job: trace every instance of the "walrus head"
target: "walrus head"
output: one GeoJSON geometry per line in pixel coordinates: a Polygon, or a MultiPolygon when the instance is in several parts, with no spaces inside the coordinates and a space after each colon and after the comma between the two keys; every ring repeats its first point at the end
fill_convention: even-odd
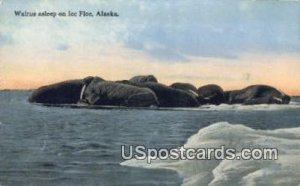
{"type": "Polygon", "coordinates": [[[105,80],[99,77],[95,76],[96,77],[90,76],[89,76],[83,79],[83,85],[80,92],[80,98],[78,102],[84,104],[89,102],[90,101],[86,100],[86,96],[85,96],[87,91],[91,91],[93,86],[98,82],[100,82],[105,81],[105,80]]]}
{"type": "Polygon", "coordinates": [[[291,97],[287,95],[280,90],[275,89],[277,90],[276,91],[275,95],[271,98],[270,102],[272,103],[281,104],[289,104],[289,103],[291,99],[291,97]]]}

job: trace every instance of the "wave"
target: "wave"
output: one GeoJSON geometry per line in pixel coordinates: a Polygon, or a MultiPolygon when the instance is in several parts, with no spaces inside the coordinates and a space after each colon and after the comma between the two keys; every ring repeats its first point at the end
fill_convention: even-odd
{"type": "Polygon", "coordinates": [[[94,109],[99,110],[97,109],[114,110],[150,110],[171,111],[224,111],[228,110],[249,111],[266,111],[283,110],[300,109],[300,104],[296,103],[292,103],[287,105],[267,104],[253,105],[244,105],[238,104],[230,105],[226,104],[216,105],[203,105],[199,107],[191,108],[192,107],[186,108],[178,107],[174,108],[168,107],[135,107],[113,106],[92,106],[88,105],[66,104],[42,104],[36,103],[33,105],[41,105],[49,107],[73,108],[76,109],[80,108],[83,109],[94,109]]]}
{"type": "Polygon", "coordinates": [[[217,106],[215,105],[205,105],[201,107],[198,108],[201,110],[211,110],[216,111],[220,110],[221,111],[225,110],[229,110],[248,111],[257,111],[261,110],[265,111],[284,110],[296,109],[300,109],[300,105],[299,102],[291,102],[290,104],[286,105],[268,104],[253,105],[249,105],[233,104],[235,105],[222,104],[217,106]]]}
{"type": "Polygon", "coordinates": [[[219,122],[199,130],[198,133],[190,137],[184,145],[184,148],[219,148],[222,144],[227,148],[236,148],[238,153],[243,148],[278,148],[278,160],[190,160],[153,160],[150,165],[144,160],[138,160],[132,159],[121,163],[121,165],[126,166],[138,167],[156,169],[169,169],[177,171],[183,178],[183,185],[209,185],[213,186],[230,185],[298,185],[300,182],[300,127],[296,128],[279,129],[275,130],[255,130],[239,124],[230,124],[226,122],[219,122]]]}

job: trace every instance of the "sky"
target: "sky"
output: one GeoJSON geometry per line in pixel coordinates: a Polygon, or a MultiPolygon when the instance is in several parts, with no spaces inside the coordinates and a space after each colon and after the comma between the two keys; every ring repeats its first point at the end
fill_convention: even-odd
{"type": "Polygon", "coordinates": [[[167,84],[175,82],[187,82],[192,83],[197,87],[212,83],[218,84],[226,90],[240,89],[252,84],[267,84],[275,87],[291,95],[300,95],[300,0],[164,0],[137,0],[78,0],[70,1],[48,0],[29,0],[25,1],[9,0],[2,0],[0,7],[0,89],[31,89],[47,84],[65,80],[83,78],[90,75],[97,76],[110,80],[127,79],[135,75],[152,74],[156,76],[160,82],[167,84]],[[101,10],[118,12],[119,17],[21,17],[15,16],[15,11],[40,12],[46,11],[51,12],[86,11],[94,13],[101,10]]]}

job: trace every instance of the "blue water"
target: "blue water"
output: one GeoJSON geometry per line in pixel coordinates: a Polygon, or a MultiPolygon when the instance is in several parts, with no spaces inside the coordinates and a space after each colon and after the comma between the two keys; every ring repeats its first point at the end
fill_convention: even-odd
{"type": "Polygon", "coordinates": [[[137,110],[103,110],[63,108],[53,107],[46,107],[30,104],[26,100],[31,91],[0,91],[0,185],[81,185],[181,185],[183,179],[177,172],[170,170],[160,170],[129,167],[119,165],[124,161],[121,157],[121,145],[145,145],[149,147],[176,147],[184,144],[188,138],[200,129],[217,122],[224,121],[231,123],[239,123],[254,129],[268,129],[291,128],[300,127],[300,98],[292,98],[292,105],[284,106],[275,105],[271,106],[220,106],[204,107],[197,109],[175,111],[137,110]]]}

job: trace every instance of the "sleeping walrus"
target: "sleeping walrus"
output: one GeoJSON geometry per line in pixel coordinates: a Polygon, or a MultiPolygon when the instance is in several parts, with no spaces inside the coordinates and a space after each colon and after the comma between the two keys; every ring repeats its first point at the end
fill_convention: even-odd
{"type": "Polygon", "coordinates": [[[229,104],[244,104],[248,105],[257,104],[287,104],[289,103],[291,98],[287,95],[279,90],[278,90],[273,87],[266,85],[251,85],[241,90],[227,91],[225,93],[226,102],[229,104]]]}

